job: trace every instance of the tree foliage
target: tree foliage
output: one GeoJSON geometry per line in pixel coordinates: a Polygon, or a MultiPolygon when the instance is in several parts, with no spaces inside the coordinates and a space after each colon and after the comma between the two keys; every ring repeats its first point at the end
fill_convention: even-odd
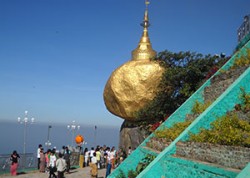
{"type": "Polygon", "coordinates": [[[159,92],[155,98],[136,114],[138,118],[142,118],[152,120],[161,120],[172,113],[189,97],[198,89],[205,80],[209,78],[224,64],[227,59],[223,58],[213,55],[203,55],[199,53],[187,51],[188,52],[181,52],[175,53],[165,50],[167,51],[160,52],[154,60],[160,61],[160,63],[167,69],[163,75],[159,86],[160,88],[159,92]]]}

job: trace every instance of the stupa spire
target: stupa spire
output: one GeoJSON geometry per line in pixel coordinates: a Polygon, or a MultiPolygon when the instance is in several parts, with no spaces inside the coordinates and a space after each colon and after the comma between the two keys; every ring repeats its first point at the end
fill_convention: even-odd
{"type": "Polygon", "coordinates": [[[144,19],[142,23],[141,24],[142,27],[144,28],[143,33],[137,48],[136,49],[132,51],[132,60],[149,60],[155,57],[156,55],[156,51],[153,50],[152,47],[148,34],[148,28],[150,25],[148,15],[148,9],[149,1],[147,0],[145,0],[145,4],[146,6],[144,15],[144,19]]]}

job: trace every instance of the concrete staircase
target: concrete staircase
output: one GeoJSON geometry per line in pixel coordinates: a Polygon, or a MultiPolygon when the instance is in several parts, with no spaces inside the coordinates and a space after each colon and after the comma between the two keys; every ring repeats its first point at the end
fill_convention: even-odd
{"type": "MultiPolygon", "coordinates": [[[[121,177],[121,172],[127,176],[129,171],[135,170],[138,164],[148,155],[153,155],[157,157],[136,177],[141,178],[150,178],[154,177],[165,178],[179,178],[218,177],[230,177],[245,178],[250,177],[250,164],[244,163],[238,163],[234,166],[230,165],[229,166],[225,165],[226,159],[223,164],[216,163],[210,163],[206,161],[202,161],[190,156],[190,152],[183,156],[182,152],[185,152],[185,149],[180,152],[181,148],[181,143],[188,140],[190,132],[194,133],[198,133],[201,128],[210,129],[210,123],[214,121],[219,117],[225,115],[228,111],[232,111],[236,104],[240,103],[239,96],[242,87],[248,94],[250,91],[250,67],[241,67],[234,70],[230,69],[238,55],[246,55],[246,51],[250,48],[250,41],[248,41],[241,49],[237,51],[225,65],[199,88],[192,96],[169,117],[157,130],[160,130],[166,127],[171,128],[176,123],[182,122],[191,116],[193,121],[176,139],[171,142],[165,142],[160,140],[161,145],[158,150],[152,143],[156,135],[153,133],[135,150],[133,152],[109,177],[121,177]],[[205,111],[198,115],[194,116],[191,110],[197,101],[204,103],[209,101],[211,104],[205,111]],[[242,164],[238,166],[237,164],[242,164]]],[[[238,148],[230,147],[229,151],[225,150],[230,158],[230,154],[235,156],[244,157],[248,160],[250,159],[250,149],[241,154],[237,154],[243,150],[236,152],[231,152],[238,148]]],[[[204,157],[206,157],[201,150],[198,154],[204,157]]],[[[218,152],[219,152],[226,148],[218,148],[218,152]]],[[[205,152],[216,149],[212,147],[205,152]]],[[[214,152],[209,155],[215,155],[218,153],[214,152]]],[[[206,147],[210,147],[212,145],[206,145],[206,147]]],[[[184,148],[188,147],[186,144],[184,148]]]]}

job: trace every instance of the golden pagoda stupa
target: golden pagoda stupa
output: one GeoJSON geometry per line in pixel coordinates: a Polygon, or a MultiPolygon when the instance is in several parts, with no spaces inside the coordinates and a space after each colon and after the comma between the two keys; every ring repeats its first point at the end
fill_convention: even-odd
{"type": "Polygon", "coordinates": [[[137,121],[144,120],[144,118],[137,118],[136,113],[152,100],[156,95],[158,91],[158,86],[161,80],[161,77],[165,69],[157,62],[152,60],[152,59],[156,57],[156,51],[153,50],[148,34],[149,21],[148,14],[148,6],[149,2],[146,0],[146,7],[143,21],[140,25],[144,28],[143,33],[137,48],[132,51],[132,59],[127,62],[114,70],[107,82],[104,91],[104,101],[107,108],[110,112],[117,116],[129,121],[137,121]]]}

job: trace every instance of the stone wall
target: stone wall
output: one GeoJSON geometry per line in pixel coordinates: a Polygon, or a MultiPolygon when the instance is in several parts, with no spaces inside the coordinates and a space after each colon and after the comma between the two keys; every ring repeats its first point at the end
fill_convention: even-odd
{"type": "Polygon", "coordinates": [[[231,146],[222,145],[218,145],[207,143],[184,142],[183,142],[178,142],[176,145],[176,155],[179,156],[191,159],[203,161],[220,165],[228,168],[243,169],[250,161],[250,148],[245,147],[231,146]]]}
{"type": "Polygon", "coordinates": [[[208,101],[213,101],[217,99],[235,80],[248,68],[247,66],[243,66],[238,68],[229,70],[222,73],[211,78],[211,85],[206,87],[204,91],[204,98],[205,102],[208,101]]]}

